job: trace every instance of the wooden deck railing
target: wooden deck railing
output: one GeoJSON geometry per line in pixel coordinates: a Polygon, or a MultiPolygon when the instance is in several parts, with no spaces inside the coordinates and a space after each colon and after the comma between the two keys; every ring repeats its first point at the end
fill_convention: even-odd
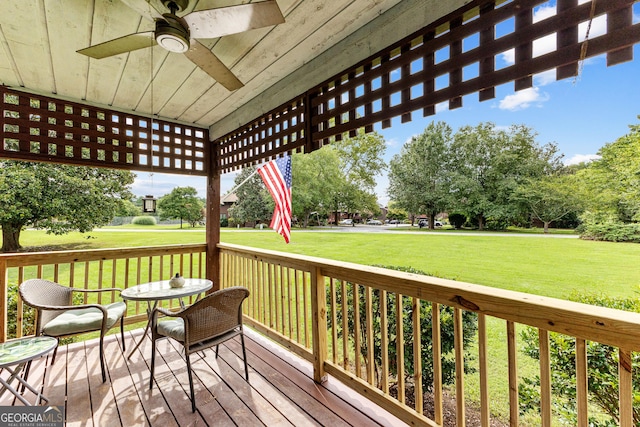
{"type": "Polygon", "coordinates": [[[477,332],[478,388],[474,394],[479,396],[482,426],[490,426],[491,390],[487,375],[500,362],[489,358],[490,350],[487,335],[498,321],[505,329],[510,425],[519,426],[517,327],[527,325],[538,329],[540,354],[539,373],[541,380],[540,426],[550,426],[552,422],[551,370],[549,332],[557,332],[576,339],[576,394],[579,425],[586,426],[588,417],[588,366],[586,343],[592,341],[617,347],[619,355],[619,422],[621,426],[633,426],[633,393],[631,367],[631,352],[640,351],[640,314],[616,310],[443,279],[336,261],[221,244],[221,288],[242,284],[251,290],[251,296],[244,308],[247,323],[314,364],[316,380],[321,380],[326,373],[331,375],[410,424],[438,426],[443,423],[443,396],[441,338],[443,328],[440,313],[452,315],[454,340],[456,418],[458,425],[464,425],[465,404],[463,319],[470,314],[477,317],[477,332]],[[432,363],[434,410],[430,417],[424,414],[422,390],[422,363],[432,363]],[[421,330],[420,307],[430,306],[432,331],[421,330]],[[424,333],[431,334],[433,355],[425,354],[420,341],[424,333]],[[405,371],[404,354],[413,354],[413,375],[405,371]],[[406,404],[405,389],[413,391],[415,404],[406,404]],[[403,308],[410,301],[410,318],[403,308]],[[395,382],[394,391],[390,390],[390,380],[395,382]],[[405,344],[413,350],[407,353],[405,344]]]}
{"type": "MultiPolygon", "coordinates": [[[[457,425],[464,425],[465,397],[471,391],[465,388],[465,326],[472,322],[479,380],[473,391],[479,400],[482,424],[489,427],[492,393],[488,377],[501,361],[494,360],[487,336],[497,327],[503,329],[511,426],[519,425],[517,328],[527,325],[538,329],[540,355],[540,425],[550,426],[552,422],[551,371],[549,333],[556,332],[575,338],[578,424],[587,426],[589,362],[586,349],[588,340],[617,347],[620,362],[618,379],[620,426],[633,426],[632,352],[640,351],[640,314],[621,311],[380,268],[224,244],[220,244],[220,288],[243,284],[252,293],[244,308],[246,323],[314,364],[314,380],[321,381],[329,374],[406,422],[415,425],[442,425],[445,387],[442,380],[444,361],[453,361],[455,382],[451,391],[455,397],[457,425]],[[433,411],[423,409],[423,383],[433,395],[433,411]],[[452,331],[455,347],[451,355],[443,353],[445,337],[452,331]],[[420,340],[430,337],[432,345],[426,351],[420,340]],[[421,373],[433,372],[429,382],[421,373]],[[413,394],[411,404],[407,391],[413,394]]],[[[8,337],[7,317],[8,295],[21,281],[34,277],[47,278],[69,286],[88,288],[113,287],[127,288],[138,283],[169,278],[179,270],[184,276],[201,277],[205,274],[206,244],[136,248],[0,255],[0,342],[8,337]]],[[[127,324],[145,320],[145,307],[130,303],[127,324]]],[[[16,329],[10,333],[24,336],[23,307],[18,297],[16,308],[16,329]]]]}
{"type": "MultiPolygon", "coordinates": [[[[205,273],[205,261],[206,245],[202,244],[193,245],[175,245],[114,249],[21,253],[0,255],[0,301],[4,302],[0,315],[0,342],[5,341],[9,335],[19,337],[32,332],[24,331],[24,317],[25,309],[20,298],[17,297],[15,330],[8,331],[8,320],[7,305],[9,289],[15,290],[20,283],[31,278],[42,278],[54,281],[67,286],[94,289],[118,287],[122,289],[145,282],[169,279],[177,272],[189,277],[202,278],[205,273]]],[[[138,303],[130,303],[125,323],[130,324],[146,320],[146,305],[138,303]]],[[[102,298],[119,299],[117,294],[95,295],[97,303],[109,303],[102,298]]],[[[177,302],[169,301],[169,306],[177,305],[177,302]]]]}

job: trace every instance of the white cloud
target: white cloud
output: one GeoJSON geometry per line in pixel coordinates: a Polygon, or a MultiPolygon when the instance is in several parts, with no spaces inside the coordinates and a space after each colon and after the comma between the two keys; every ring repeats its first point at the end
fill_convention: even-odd
{"type": "Polygon", "coordinates": [[[533,76],[534,80],[534,85],[539,87],[540,86],[544,86],[552,83],[556,81],[556,69],[551,69],[553,70],[548,70],[541,73],[536,74],[533,76]]]}
{"type": "Polygon", "coordinates": [[[502,99],[499,104],[499,108],[503,110],[516,111],[528,108],[529,107],[534,104],[539,106],[550,99],[548,94],[540,92],[539,88],[535,87],[519,91],[502,99]]]}
{"type": "Polygon", "coordinates": [[[574,165],[582,163],[587,163],[601,158],[601,156],[594,154],[577,154],[575,155],[569,159],[565,160],[564,164],[568,166],[570,165],[574,165]]]}
{"type": "MultiPolygon", "coordinates": [[[[606,34],[607,27],[606,20],[606,15],[602,15],[594,18],[591,24],[591,27],[589,31],[589,39],[590,39],[606,34]]],[[[579,23],[578,31],[579,35],[578,36],[579,41],[583,41],[586,36],[586,32],[589,24],[587,20],[586,22],[579,23]]]]}
{"type": "Polygon", "coordinates": [[[538,8],[534,11],[533,22],[535,23],[556,15],[556,6],[554,5],[545,5],[543,6],[538,8]]]}
{"type": "Polygon", "coordinates": [[[504,62],[509,65],[513,65],[515,62],[515,49],[509,49],[501,54],[504,62]]]}
{"type": "Polygon", "coordinates": [[[398,140],[394,138],[392,138],[388,140],[385,140],[385,143],[387,147],[395,147],[400,145],[398,140]]]}

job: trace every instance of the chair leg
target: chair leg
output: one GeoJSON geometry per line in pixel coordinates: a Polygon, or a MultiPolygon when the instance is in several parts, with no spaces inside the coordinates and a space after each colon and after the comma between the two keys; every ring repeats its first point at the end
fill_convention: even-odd
{"type": "Polygon", "coordinates": [[[245,378],[247,382],[249,381],[248,368],[246,353],[243,333],[240,334],[244,362],[245,372],[245,378]]]}
{"type": "Polygon", "coordinates": [[[153,387],[154,378],[155,360],[156,346],[156,342],[154,338],[152,336],[151,362],[150,369],[150,378],[149,389],[151,390],[153,387]]]}
{"type": "Polygon", "coordinates": [[[186,360],[188,375],[189,380],[190,392],[192,404],[192,412],[196,411],[195,397],[194,392],[193,380],[191,368],[190,358],[190,354],[185,349],[186,355],[186,360]]]}
{"type": "Polygon", "coordinates": [[[51,364],[53,365],[55,362],[56,357],[57,353],[58,346],[55,347],[57,348],[55,348],[52,356],[52,360],[51,364]]]}
{"type": "Polygon", "coordinates": [[[104,359],[105,358],[104,353],[104,338],[101,334],[100,341],[100,347],[99,352],[100,356],[101,368],[103,383],[106,382],[105,362],[104,359]]]}
{"type": "Polygon", "coordinates": [[[218,353],[219,345],[216,345],[215,351],[215,355],[217,359],[218,357],[218,353]]]}
{"type": "Polygon", "coordinates": [[[126,352],[125,338],[124,335],[124,317],[121,317],[120,322],[120,327],[122,342],[122,347],[123,353],[126,352]]]}

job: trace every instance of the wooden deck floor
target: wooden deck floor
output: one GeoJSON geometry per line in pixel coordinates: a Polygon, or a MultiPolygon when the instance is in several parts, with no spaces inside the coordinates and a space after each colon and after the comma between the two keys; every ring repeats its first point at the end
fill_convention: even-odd
{"type": "MultiPolygon", "coordinates": [[[[346,426],[402,425],[400,421],[333,379],[322,385],[313,382],[309,364],[248,330],[246,340],[250,384],[244,381],[240,342],[237,338],[220,347],[220,355],[217,360],[212,350],[205,351],[205,357],[192,356],[197,408],[196,413],[191,413],[186,366],[179,350],[168,340],[159,340],[154,389],[149,391],[149,365],[151,346],[150,339],[145,339],[139,350],[128,361],[122,352],[117,334],[108,336],[105,341],[108,376],[106,384],[101,381],[98,353],[98,341],[94,340],[60,346],[55,364],[50,365],[50,357],[38,359],[32,366],[29,382],[36,385],[53,405],[66,405],[67,426],[93,426],[98,427],[121,426],[240,426],[311,426],[315,425],[346,426]]],[[[142,331],[138,330],[127,335],[127,355],[142,331]]],[[[23,404],[6,393],[0,400],[0,405],[23,404]]],[[[28,391],[24,396],[30,401],[35,400],[35,396],[28,391]]]]}

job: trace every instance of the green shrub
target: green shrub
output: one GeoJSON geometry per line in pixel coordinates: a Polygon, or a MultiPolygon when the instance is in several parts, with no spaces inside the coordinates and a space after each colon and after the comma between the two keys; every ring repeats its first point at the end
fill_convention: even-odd
{"type": "MultiPolygon", "coordinates": [[[[612,426],[619,425],[618,375],[618,364],[619,354],[616,348],[596,342],[587,341],[587,357],[589,362],[588,383],[589,401],[600,408],[604,414],[599,417],[590,417],[588,426],[612,426]]],[[[577,425],[575,338],[557,333],[549,333],[550,343],[553,399],[554,405],[553,410],[566,425],[577,425]]],[[[621,299],[602,296],[572,294],[569,299],[583,303],[629,311],[640,312],[640,298],[621,299]]],[[[524,378],[519,386],[520,406],[520,413],[534,412],[539,413],[540,399],[539,393],[540,379],[537,374],[534,378],[524,378]]],[[[633,409],[634,425],[640,425],[640,354],[635,351],[632,355],[633,399],[634,405],[633,409]]],[[[539,352],[538,333],[536,329],[527,326],[521,334],[525,354],[534,359],[539,361],[539,352]]]]}
{"type": "Polygon", "coordinates": [[[510,223],[509,221],[503,218],[487,218],[485,225],[485,229],[487,230],[494,231],[501,231],[505,230],[509,227],[510,223]]]}
{"type": "Polygon", "coordinates": [[[133,218],[132,223],[132,224],[139,225],[149,225],[149,226],[158,224],[155,218],[156,217],[148,216],[138,216],[133,218]]]}
{"type": "Polygon", "coordinates": [[[636,223],[624,223],[611,221],[599,223],[587,222],[580,225],[576,230],[580,234],[580,238],[587,240],[596,240],[616,242],[627,242],[640,243],[640,224],[636,223]]]}
{"type": "MultiPolygon", "coordinates": [[[[8,284],[7,303],[7,334],[8,338],[15,338],[17,329],[17,315],[18,311],[17,307],[18,297],[18,285],[14,284],[8,284]]],[[[23,336],[34,335],[35,310],[23,303],[23,336]]]]}
{"type": "Polygon", "coordinates": [[[448,219],[451,225],[456,229],[461,229],[467,220],[466,215],[459,213],[453,213],[448,216],[448,219]]]}
{"type": "Polygon", "coordinates": [[[220,219],[220,227],[228,227],[229,225],[229,220],[225,217],[220,219]]]}

